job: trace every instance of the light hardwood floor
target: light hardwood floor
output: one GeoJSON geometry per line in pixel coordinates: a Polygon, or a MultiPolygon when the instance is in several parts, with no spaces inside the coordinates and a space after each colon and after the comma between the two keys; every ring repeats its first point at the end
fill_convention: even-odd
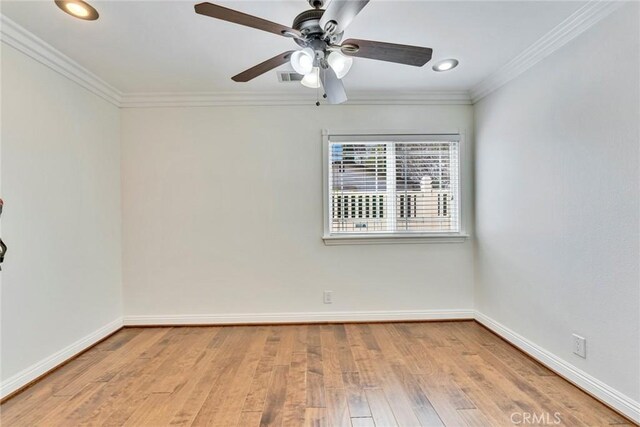
{"type": "Polygon", "coordinates": [[[254,426],[478,426],[529,425],[526,420],[553,425],[559,417],[561,425],[578,426],[629,425],[628,421],[506,343],[475,322],[455,322],[263,326],[128,328],[117,333],[0,406],[2,426],[74,426],[79,425],[136,426],[192,425],[249,427],[254,426]]]}

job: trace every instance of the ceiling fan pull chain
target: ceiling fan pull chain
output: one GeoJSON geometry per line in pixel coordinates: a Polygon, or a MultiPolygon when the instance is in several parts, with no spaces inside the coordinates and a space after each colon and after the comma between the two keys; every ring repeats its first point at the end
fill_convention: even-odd
{"type": "MultiPolygon", "coordinates": [[[[319,97],[320,97],[319,93],[321,85],[321,80],[319,75],[321,69],[323,70],[322,72],[324,73],[324,69],[321,68],[323,67],[318,67],[317,70],[317,78],[318,84],[316,90],[316,106],[320,106],[319,97]]],[[[326,94],[322,97],[326,98],[326,94]]]]}
{"type": "MultiPolygon", "coordinates": [[[[325,62],[321,68],[323,73],[323,78],[320,82],[324,82],[326,78],[326,70],[327,70],[329,66],[327,62],[326,64],[326,59],[325,62]]],[[[323,85],[323,98],[326,99],[327,99],[326,89],[325,89],[323,85]]]]}

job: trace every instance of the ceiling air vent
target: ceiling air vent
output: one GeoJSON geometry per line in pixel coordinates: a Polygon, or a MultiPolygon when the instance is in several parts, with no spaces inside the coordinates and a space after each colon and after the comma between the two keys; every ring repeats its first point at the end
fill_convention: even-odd
{"type": "Polygon", "coordinates": [[[296,82],[300,82],[303,78],[304,76],[293,71],[277,71],[278,81],[282,83],[296,82]]]}

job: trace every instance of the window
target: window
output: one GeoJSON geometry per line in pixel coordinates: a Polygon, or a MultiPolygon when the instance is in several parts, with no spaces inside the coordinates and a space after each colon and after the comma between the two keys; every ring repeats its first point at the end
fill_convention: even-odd
{"type": "Polygon", "coordinates": [[[325,136],[325,241],[397,237],[441,237],[462,236],[460,216],[460,135],[332,135],[325,136]]]}

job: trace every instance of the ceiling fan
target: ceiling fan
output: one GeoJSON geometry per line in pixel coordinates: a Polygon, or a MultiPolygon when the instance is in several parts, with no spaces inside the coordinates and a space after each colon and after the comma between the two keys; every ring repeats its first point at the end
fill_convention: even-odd
{"type": "Polygon", "coordinates": [[[282,36],[291,38],[303,49],[284,52],[236,75],[231,79],[237,82],[247,82],[289,61],[296,72],[305,76],[302,82],[305,86],[319,88],[321,83],[327,100],[330,104],[340,104],[348,99],[341,79],[348,72],[354,57],[373,59],[421,67],[431,59],[433,50],[429,48],[358,39],[348,39],[341,43],[344,31],[361,10],[366,6],[369,0],[331,0],[326,9],[322,9],[326,0],[307,0],[313,9],[307,10],[295,17],[290,28],[270,21],[207,2],[195,5],[195,13],[273,33],[282,36]]]}

